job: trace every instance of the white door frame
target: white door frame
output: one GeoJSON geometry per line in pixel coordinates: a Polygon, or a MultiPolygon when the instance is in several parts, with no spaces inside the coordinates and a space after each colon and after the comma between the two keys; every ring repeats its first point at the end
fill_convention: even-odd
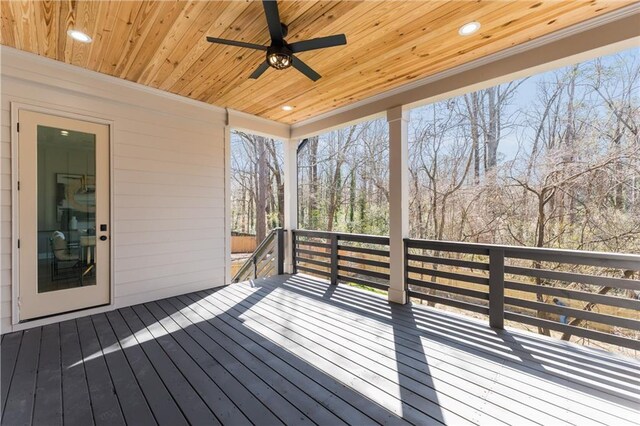
{"type": "Polygon", "coordinates": [[[11,318],[12,330],[16,331],[101,312],[113,310],[115,306],[115,284],[114,280],[115,264],[114,249],[115,245],[114,190],[114,166],[113,161],[115,124],[113,120],[80,114],[63,108],[41,105],[24,103],[10,100],[11,122],[11,178],[12,202],[11,207],[12,233],[11,240],[12,248],[11,252],[12,274],[11,292],[12,296],[12,309],[11,318]],[[18,182],[18,140],[19,136],[18,129],[18,114],[19,110],[24,110],[105,125],[109,126],[109,201],[110,205],[109,210],[110,220],[109,227],[110,255],[109,278],[110,300],[108,305],[67,313],[57,314],[41,319],[32,320],[20,323],[19,316],[19,295],[20,289],[18,240],[19,220],[19,195],[17,190],[18,182]]]}

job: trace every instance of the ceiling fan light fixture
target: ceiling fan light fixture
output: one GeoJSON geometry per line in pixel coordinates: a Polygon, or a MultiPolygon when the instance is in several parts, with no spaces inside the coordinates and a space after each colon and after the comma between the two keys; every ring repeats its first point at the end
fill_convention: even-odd
{"type": "Polygon", "coordinates": [[[270,66],[279,70],[285,69],[291,66],[291,58],[285,54],[273,53],[275,54],[269,55],[268,59],[270,66]]]}
{"type": "Polygon", "coordinates": [[[480,29],[481,25],[480,23],[476,21],[472,21],[463,25],[459,28],[459,35],[463,36],[467,36],[471,35],[475,33],[480,29]]]}
{"type": "Polygon", "coordinates": [[[267,61],[270,66],[276,69],[281,70],[288,68],[292,65],[292,54],[286,47],[282,47],[272,46],[267,51],[267,61]]]}
{"type": "Polygon", "coordinates": [[[67,33],[70,37],[77,41],[84,43],[88,43],[92,42],[92,38],[88,35],[83,32],[78,30],[70,29],[67,33]]]}

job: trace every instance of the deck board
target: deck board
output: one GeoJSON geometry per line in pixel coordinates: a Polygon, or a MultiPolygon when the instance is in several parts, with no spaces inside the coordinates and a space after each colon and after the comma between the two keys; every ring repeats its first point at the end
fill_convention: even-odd
{"type": "Polygon", "coordinates": [[[239,416],[237,421],[241,424],[245,424],[242,414],[220,388],[205,372],[192,357],[189,353],[182,348],[178,342],[176,336],[170,332],[165,331],[161,324],[152,316],[144,306],[139,305],[133,307],[133,310],[172,361],[198,393],[216,418],[215,423],[221,423],[235,415],[239,416]]]}
{"type": "MultiPolygon", "coordinates": [[[[299,358],[267,339],[256,339],[255,334],[243,328],[242,323],[229,315],[223,314],[216,316],[207,314],[194,316],[187,311],[186,313],[197,322],[197,327],[212,338],[227,342],[233,342],[245,348],[251,348],[251,352],[260,359],[269,360],[269,366],[291,380],[295,381],[307,394],[319,396],[322,404],[332,411],[344,421],[353,424],[367,424],[372,422],[383,423],[391,423],[395,418],[389,413],[340,383],[328,376],[317,374],[317,370],[313,366],[299,358]]],[[[182,303],[176,298],[167,301],[182,310],[193,303],[193,300],[186,300],[186,304],[182,303]]]]}
{"type": "MultiPolygon", "coordinates": [[[[295,348],[292,343],[283,341],[280,336],[270,332],[267,327],[263,327],[259,330],[252,330],[250,334],[261,334],[267,339],[273,342],[287,351],[296,355],[319,370],[320,373],[324,370],[330,369],[335,370],[342,369],[334,362],[328,361],[315,353],[314,351],[308,348],[301,348],[300,352],[293,351],[295,348]]],[[[371,400],[377,400],[374,398],[379,397],[379,400],[383,400],[387,395],[352,373],[350,379],[350,386],[359,393],[371,400]]],[[[200,297],[194,295],[190,302],[199,306],[191,306],[204,318],[212,318],[225,315],[224,310],[212,305],[208,302],[202,301],[200,297]]]]}
{"type": "Polygon", "coordinates": [[[146,307],[172,336],[185,352],[189,354],[211,380],[211,384],[225,391],[224,402],[220,401],[220,406],[228,408],[224,416],[220,415],[221,422],[228,422],[233,419],[236,424],[248,424],[261,418],[267,421],[278,423],[277,417],[262,403],[255,398],[237,378],[234,374],[241,376],[244,371],[238,371],[241,366],[236,360],[224,353],[224,349],[214,342],[208,341],[206,337],[193,332],[189,322],[178,323],[169,315],[179,315],[175,313],[166,312],[156,304],[147,304],[146,307]]]}
{"type": "Polygon", "coordinates": [[[41,333],[41,328],[37,327],[24,332],[24,334],[18,355],[4,411],[2,417],[3,424],[12,425],[20,425],[32,423],[32,418],[35,392],[38,369],[38,362],[40,353],[41,333]]]}
{"type": "Polygon", "coordinates": [[[61,363],[61,373],[63,408],[63,419],[66,424],[79,424],[90,425],[94,424],[91,404],[86,376],[85,365],[82,361],[82,356],[77,325],[74,319],[60,323],[61,363]]]}
{"type": "Polygon", "coordinates": [[[15,369],[17,359],[23,336],[23,333],[11,333],[2,336],[2,353],[0,359],[0,380],[1,402],[0,408],[4,411],[6,404],[8,393],[15,369]]]}
{"type": "Polygon", "coordinates": [[[124,395],[118,395],[115,388],[92,322],[90,317],[83,317],[76,321],[82,354],[82,360],[77,360],[85,365],[85,370],[93,414],[94,421],[97,426],[126,425],[120,404],[119,397],[127,397],[124,395]]]}
{"type": "Polygon", "coordinates": [[[131,367],[151,409],[155,416],[156,421],[161,425],[172,426],[178,426],[187,425],[188,423],[169,391],[142,349],[139,344],[134,344],[135,339],[131,337],[131,332],[124,321],[121,315],[117,312],[109,312],[106,315],[109,322],[121,344],[128,363],[131,367]]]}
{"type": "Polygon", "coordinates": [[[143,350],[164,382],[190,424],[199,424],[203,423],[216,424],[220,423],[214,414],[180,368],[172,360],[161,345],[144,325],[131,308],[126,308],[119,310],[123,318],[132,332],[137,343],[143,350]]]}
{"type": "Polygon", "coordinates": [[[274,277],[181,296],[2,336],[2,425],[162,424],[167,425],[202,424],[316,424],[323,425],[410,424],[633,424],[640,415],[640,361],[515,330],[496,332],[479,321],[425,307],[390,305],[382,296],[345,286],[330,286],[324,281],[302,275],[274,277]]]}
{"type": "Polygon", "coordinates": [[[147,425],[153,425],[157,423],[150,409],[130,366],[125,357],[118,339],[116,337],[104,314],[92,316],[92,320],[111,378],[113,382],[114,390],[118,397],[124,418],[127,424],[133,424],[142,426],[147,425]]]}
{"type": "MultiPolygon", "coordinates": [[[[303,397],[298,389],[294,387],[282,376],[275,373],[266,362],[254,356],[250,352],[221,335],[217,334],[209,335],[200,330],[192,320],[201,321],[201,319],[191,314],[186,306],[181,312],[172,315],[183,320],[179,323],[184,326],[193,339],[198,341],[204,348],[205,357],[214,357],[224,371],[227,367],[234,386],[223,386],[236,394],[230,396],[249,417],[252,423],[269,422],[269,423],[294,421],[298,423],[310,423],[310,417],[304,414],[306,407],[316,418],[339,425],[338,420],[332,413],[313,401],[303,397]],[[275,395],[285,395],[293,397],[293,402],[280,397],[274,398],[275,395]]],[[[170,310],[173,305],[163,304],[166,310],[170,310]]],[[[169,312],[162,310],[165,314],[169,312]]]]}
{"type": "MultiPolygon", "coordinates": [[[[296,321],[290,321],[287,325],[287,319],[279,320],[261,310],[252,315],[254,307],[246,302],[241,302],[231,296],[230,292],[226,292],[224,297],[216,297],[212,304],[238,312],[238,306],[245,307],[244,311],[245,326],[255,330],[286,347],[291,351],[302,357],[309,353],[323,359],[323,363],[328,365],[333,364],[334,374],[342,383],[347,384],[359,381],[363,391],[379,396],[386,408],[402,415],[410,421],[424,421],[425,415],[431,417],[434,421],[461,424],[469,423],[476,413],[472,406],[464,404],[458,404],[427,386],[423,386],[407,376],[399,378],[401,390],[393,378],[398,374],[382,364],[335,344],[336,335],[328,333],[329,337],[323,337],[312,332],[308,333],[294,326],[296,321]],[[443,398],[452,406],[446,413],[442,413],[443,398]]],[[[203,296],[203,300],[208,302],[212,298],[203,296]]]]}
{"type": "Polygon", "coordinates": [[[33,417],[33,423],[38,424],[61,425],[63,422],[61,374],[61,356],[60,331],[59,324],[53,324],[42,327],[42,335],[38,368],[33,417]]]}

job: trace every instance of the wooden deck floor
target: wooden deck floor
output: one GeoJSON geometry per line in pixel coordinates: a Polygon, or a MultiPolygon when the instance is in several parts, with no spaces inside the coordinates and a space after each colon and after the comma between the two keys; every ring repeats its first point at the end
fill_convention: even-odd
{"type": "Polygon", "coordinates": [[[291,424],[352,425],[383,424],[605,424],[615,425],[636,424],[640,418],[640,363],[597,351],[520,332],[496,332],[481,323],[428,308],[390,305],[378,295],[343,286],[332,287],[323,282],[299,275],[277,277],[191,294],[2,336],[1,367],[2,424],[134,425],[291,424]]]}

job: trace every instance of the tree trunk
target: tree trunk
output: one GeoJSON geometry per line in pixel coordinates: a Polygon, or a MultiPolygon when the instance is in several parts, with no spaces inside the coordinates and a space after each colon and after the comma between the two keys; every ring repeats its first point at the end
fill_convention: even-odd
{"type": "MultiPolygon", "coordinates": [[[[537,228],[536,247],[544,247],[546,219],[545,208],[547,197],[547,191],[543,190],[538,195],[538,207],[537,228]]],[[[538,327],[539,334],[550,336],[550,330],[544,327],[538,327]]],[[[544,296],[542,293],[537,293],[536,298],[538,302],[545,303],[544,296]]],[[[537,316],[542,319],[548,319],[545,311],[538,311],[537,316]]],[[[540,261],[534,261],[533,269],[541,269],[542,266],[540,261]]],[[[535,281],[537,286],[543,286],[542,278],[536,277],[535,281]]]]}
{"type": "Polygon", "coordinates": [[[497,164],[497,153],[499,141],[498,138],[498,131],[500,110],[500,106],[497,100],[498,92],[496,86],[485,90],[488,97],[489,122],[485,140],[487,156],[486,165],[487,171],[493,169],[497,164]]]}
{"type": "Polygon", "coordinates": [[[412,181],[414,188],[415,194],[414,198],[415,206],[414,210],[415,212],[415,219],[417,238],[424,238],[423,214],[422,199],[420,195],[420,190],[418,176],[418,172],[412,173],[412,181]]]}
{"type": "Polygon", "coordinates": [[[357,191],[356,182],[356,174],[354,169],[351,172],[350,180],[349,203],[349,213],[348,220],[349,224],[348,226],[349,232],[353,232],[354,223],[355,219],[356,199],[356,189],[357,191]]]}
{"type": "Polygon", "coordinates": [[[341,173],[342,164],[343,162],[341,156],[337,160],[336,168],[332,180],[329,184],[329,203],[327,211],[327,231],[332,232],[336,214],[339,205],[341,201],[342,182],[341,173]]]}
{"type": "MultiPolygon", "coordinates": [[[[573,326],[578,326],[586,320],[579,318],[575,318],[567,324],[573,326]]],[[[589,302],[583,309],[583,311],[590,311],[598,304],[594,302],[589,302]]],[[[605,286],[600,289],[597,294],[602,295],[607,293],[614,288],[605,286]]],[[[561,340],[569,341],[572,335],[572,334],[567,332],[562,335],[561,340]]]]}
{"type": "Polygon", "coordinates": [[[279,226],[283,226],[284,222],[284,189],[283,174],[279,164],[274,140],[269,140],[268,145],[271,161],[271,168],[275,183],[275,190],[277,214],[276,224],[274,224],[274,227],[279,226]]]}
{"type": "Polygon", "coordinates": [[[469,95],[465,95],[465,99],[467,107],[470,125],[472,147],[474,174],[474,183],[478,184],[480,181],[480,143],[479,114],[479,99],[478,92],[474,92],[469,95]]]}
{"type": "Polygon", "coordinates": [[[310,176],[309,189],[309,201],[307,215],[308,213],[307,226],[311,229],[317,229],[318,207],[317,201],[318,193],[318,163],[317,165],[318,157],[318,136],[309,138],[307,146],[309,150],[309,165],[310,167],[309,172],[310,176]]]}
{"type": "Polygon", "coordinates": [[[259,245],[266,236],[266,207],[268,195],[269,177],[269,172],[267,162],[267,152],[264,137],[256,137],[256,144],[258,157],[257,166],[257,178],[256,221],[256,243],[259,245]]]}

